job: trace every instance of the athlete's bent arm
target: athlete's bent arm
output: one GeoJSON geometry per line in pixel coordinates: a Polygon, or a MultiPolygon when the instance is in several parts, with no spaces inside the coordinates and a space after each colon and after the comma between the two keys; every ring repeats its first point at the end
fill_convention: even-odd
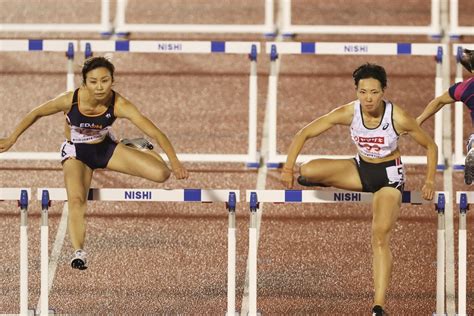
{"type": "Polygon", "coordinates": [[[21,134],[25,131],[31,126],[39,119],[42,117],[47,116],[61,112],[68,112],[70,108],[71,104],[71,92],[65,92],[57,97],[35,108],[28,113],[20,122],[15,128],[13,132],[6,138],[0,139],[0,152],[4,152],[11,148],[17,140],[21,134]]]}
{"type": "Polygon", "coordinates": [[[432,200],[434,196],[434,184],[438,155],[438,147],[434,141],[417,123],[415,119],[410,116],[400,108],[396,106],[394,113],[394,122],[395,122],[397,131],[404,133],[408,133],[417,143],[427,149],[427,171],[425,183],[422,189],[423,198],[427,200],[432,200]]]}
{"type": "Polygon", "coordinates": [[[293,139],[288,151],[286,163],[284,164],[281,176],[281,180],[287,188],[291,188],[293,185],[293,169],[299,154],[305,143],[308,139],[316,137],[329,129],[335,125],[350,125],[353,114],[353,107],[352,103],[341,106],[326,114],[316,119],[304,127],[299,131],[297,133],[293,139]]]}
{"type": "Polygon", "coordinates": [[[120,98],[119,102],[116,103],[115,114],[118,118],[125,118],[129,120],[144,133],[155,140],[163,150],[167,156],[171,165],[171,167],[177,179],[184,179],[188,177],[188,173],[179,160],[173,147],[167,136],[152,122],[141,113],[133,104],[121,97],[120,98]]]}
{"type": "Polygon", "coordinates": [[[426,120],[439,111],[444,105],[449,104],[455,102],[451,97],[448,91],[446,91],[446,92],[430,101],[423,111],[416,119],[417,123],[420,125],[426,120]]]}

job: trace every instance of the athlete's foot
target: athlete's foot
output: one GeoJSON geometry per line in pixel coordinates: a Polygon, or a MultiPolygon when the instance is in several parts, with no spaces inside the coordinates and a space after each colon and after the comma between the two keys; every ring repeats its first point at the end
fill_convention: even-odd
{"type": "Polygon", "coordinates": [[[297,179],[297,181],[300,185],[310,187],[318,187],[316,186],[323,187],[327,187],[327,186],[321,183],[311,182],[307,180],[304,176],[299,176],[297,179]]]}
{"type": "Polygon", "coordinates": [[[474,149],[471,149],[468,153],[466,157],[465,162],[464,175],[465,183],[469,185],[474,181],[474,149]]]}
{"type": "Polygon", "coordinates": [[[87,269],[87,259],[86,252],[81,249],[74,251],[74,255],[72,259],[71,260],[71,267],[74,269],[84,270],[87,269]]]}
{"type": "Polygon", "coordinates": [[[127,146],[138,149],[143,150],[147,149],[149,150],[153,150],[154,147],[152,143],[147,140],[143,138],[136,138],[134,139],[122,139],[120,142],[127,146]]]}

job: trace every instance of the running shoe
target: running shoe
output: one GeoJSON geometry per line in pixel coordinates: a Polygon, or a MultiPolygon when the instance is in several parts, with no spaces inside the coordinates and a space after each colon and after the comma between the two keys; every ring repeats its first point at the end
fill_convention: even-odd
{"type": "Polygon", "coordinates": [[[327,187],[327,186],[321,183],[317,183],[308,181],[304,176],[298,176],[297,181],[300,185],[310,187],[318,187],[316,186],[323,187],[327,187]]]}
{"type": "Polygon", "coordinates": [[[81,249],[74,251],[74,256],[71,260],[71,267],[74,269],[84,270],[87,269],[87,257],[86,252],[81,249]]]}
{"type": "Polygon", "coordinates": [[[465,183],[469,185],[472,184],[472,183],[474,179],[474,149],[471,149],[468,153],[466,157],[465,162],[464,175],[465,183]]]}
{"type": "Polygon", "coordinates": [[[154,146],[153,144],[144,138],[137,138],[133,139],[122,139],[120,142],[127,146],[138,149],[143,150],[147,149],[149,150],[153,150],[154,146]]]}
{"type": "Polygon", "coordinates": [[[372,310],[372,316],[388,316],[388,315],[383,309],[380,305],[375,305],[372,310]]]}

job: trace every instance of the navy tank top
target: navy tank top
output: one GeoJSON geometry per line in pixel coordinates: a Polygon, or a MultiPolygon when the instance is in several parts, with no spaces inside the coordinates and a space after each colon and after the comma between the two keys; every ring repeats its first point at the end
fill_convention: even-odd
{"type": "Polygon", "coordinates": [[[114,114],[115,96],[115,92],[112,90],[112,96],[108,104],[107,110],[100,114],[96,115],[87,115],[80,112],[79,107],[79,100],[78,95],[79,89],[74,90],[72,105],[70,111],[67,113],[66,118],[71,131],[71,143],[94,143],[103,141],[110,132],[111,126],[116,119],[114,114]]]}

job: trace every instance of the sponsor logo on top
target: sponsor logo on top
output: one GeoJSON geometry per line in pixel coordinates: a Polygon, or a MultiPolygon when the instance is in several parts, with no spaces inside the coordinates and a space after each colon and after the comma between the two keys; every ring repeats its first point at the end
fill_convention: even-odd
{"type": "Polygon", "coordinates": [[[161,42],[157,44],[157,50],[160,51],[166,52],[175,51],[182,51],[183,49],[183,48],[181,43],[173,43],[165,42],[161,42]]]}
{"type": "Polygon", "coordinates": [[[130,190],[132,191],[125,191],[124,195],[125,200],[151,200],[152,198],[152,191],[134,191],[130,190]]]}
{"type": "Polygon", "coordinates": [[[355,193],[351,192],[349,193],[345,192],[347,193],[334,193],[333,201],[361,201],[361,193],[355,193]]]}
{"type": "Polygon", "coordinates": [[[98,124],[90,123],[80,123],[79,126],[80,128],[97,129],[102,129],[102,125],[98,124]]]}
{"type": "Polygon", "coordinates": [[[368,45],[344,45],[344,52],[347,53],[367,53],[369,52],[369,48],[368,45]]]}

